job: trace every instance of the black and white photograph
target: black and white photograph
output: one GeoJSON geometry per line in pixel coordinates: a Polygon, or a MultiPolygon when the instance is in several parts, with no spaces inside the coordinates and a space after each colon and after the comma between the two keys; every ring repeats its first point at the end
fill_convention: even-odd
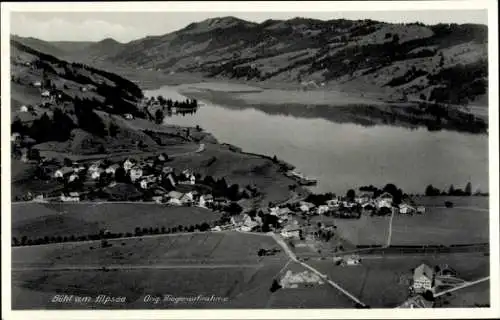
{"type": "MultiPolygon", "coordinates": [[[[258,2],[220,2],[168,3],[2,3],[2,281],[2,304],[12,311],[155,311],[167,317],[169,313],[188,309],[203,318],[203,311],[231,310],[241,319],[258,310],[281,311],[289,317],[308,316],[308,312],[362,312],[367,317],[380,308],[388,318],[404,309],[425,309],[427,319],[459,310],[474,317],[498,315],[498,26],[496,1],[427,1],[428,8],[417,1],[355,2],[258,2]]],[[[60,312],[53,317],[71,318],[60,312]]]]}

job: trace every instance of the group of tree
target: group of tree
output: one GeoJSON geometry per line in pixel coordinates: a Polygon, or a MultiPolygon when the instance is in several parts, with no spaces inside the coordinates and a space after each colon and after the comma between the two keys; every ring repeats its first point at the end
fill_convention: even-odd
{"type": "Polygon", "coordinates": [[[166,234],[179,233],[198,232],[202,232],[209,231],[211,226],[206,222],[202,222],[204,223],[186,226],[181,225],[170,227],[152,227],[147,228],[145,227],[141,228],[137,226],[134,231],[134,236],[152,235],[157,234],[166,234]]]}
{"type": "Polygon", "coordinates": [[[466,196],[479,195],[483,194],[479,191],[476,191],[474,194],[472,191],[472,187],[470,182],[468,182],[465,187],[464,189],[458,188],[456,188],[452,185],[451,184],[447,191],[442,191],[435,187],[431,185],[428,185],[425,190],[425,195],[428,196],[466,196]]]}
{"type": "Polygon", "coordinates": [[[176,108],[177,109],[196,109],[198,106],[198,101],[195,99],[191,99],[187,98],[186,100],[177,101],[179,100],[165,99],[163,96],[159,95],[160,96],[150,98],[150,103],[155,103],[156,101],[161,105],[159,106],[165,107],[168,109],[176,108]]]}
{"type": "Polygon", "coordinates": [[[14,120],[11,126],[12,132],[17,132],[24,136],[32,137],[38,143],[49,141],[65,141],[70,138],[71,132],[76,126],[72,119],[58,108],[56,108],[51,119],[46,112],[41,117],[34,120],[30,126],[24,123],[18,118],[14,120]]]}
{"type": "Polygon", "coordinates": [[[331,193],[318,194],[310,193],[304,201],[309,202],[315,205],[316,206],[318,206],[326,204],[327,201],[335,198],[335,194],[331,193]]]}

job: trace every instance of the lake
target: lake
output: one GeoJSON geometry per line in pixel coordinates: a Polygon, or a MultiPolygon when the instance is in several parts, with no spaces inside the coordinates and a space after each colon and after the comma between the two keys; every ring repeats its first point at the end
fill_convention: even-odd
{"type": "MultiPolygon", "coordinates": [[[[451,183],[457,188],[464,188],[468,181],[472,182],[473,191],[479,188],[483,192],[488,191],[488,136],[447,131],[429,131],[425,128],[413,129],[384,125],[365,127],[357,124],[333,122],[322,118],[300,117],[269,113],[249,107],[225,107],[206,101],[200,101],[204,104],[194,114],[184,115],[175,115],[165,118],[164,123],[188,126],[199,126],[211,133],[221,142],[233,144],[240,147],[245,151],[278,157],[292,164],[303,174],[319,179],[317,187],[310,188],[316,192],[332,192],[343,194],[350,188],[356,188],[363,185],[383,186],[387,183],[393,183],[408,193],[423,193],[428,184],[447,190],[451,183]]],[[[166,86],[159,89],[144,92],[146,96],[159,95],[176,100],[186,99],[172,87],[166,86]]]]}

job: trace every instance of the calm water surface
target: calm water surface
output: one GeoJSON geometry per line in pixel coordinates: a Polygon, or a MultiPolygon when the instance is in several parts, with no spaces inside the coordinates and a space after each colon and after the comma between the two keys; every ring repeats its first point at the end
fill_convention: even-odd
{"type": "MultiPolygon", "coordinates": [[[[467,181],[471,181],[474,190],[479,188],[483,191],[488,191],[488,137],[484,135],[474,135],[448,131],[430,132],[425,128],[414,130],[390,126],[365,127],[355,124],[340,124],[323,119],[299,118],[282,115],[271,115],[253,108],[229,109],[203,100],[204,105],[196,113],[189,115],[175,115],[165,118],[165,123],[190,126],[200,125],[203,129],[213,134],[221,142],[226,142],[239,146],[245,151],[276,156],[294,165],[305,175],[318,178],[319,182],[313,191],[344,193],[347,189],[364,185],[384,185],[388,183],[394,183],[408,193],[422,193],[427,185],[431,184],[441,189],[447,189],[450,184],[454,184],[455,188],[464,188],[467,181]]],[[[160,94],[171,99],[186,99],[172,87],[163,88],[146,92],[147,96],[160,94]]]]}

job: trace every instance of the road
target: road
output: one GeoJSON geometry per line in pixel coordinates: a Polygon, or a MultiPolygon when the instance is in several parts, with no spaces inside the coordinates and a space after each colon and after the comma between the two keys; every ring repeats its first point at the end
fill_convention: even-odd
{"type": "Polygon", "coordinates": [[[469,287],[482,282],[487,281],[491,278],[488,276],[474,281],[468,282],[465,283],[456,287],[443,291],[440,292],[434,295],[435,298],[461,289],[469,287]]]}
{"type": "Polygon", "coordinates": [[[385,247],[389,247],[391,243],[392,233],[392,224],[395,212],[395,210],[393,207],[392,212],[390,218],[388,229],[388,233],[387,240],[385,247]]]}
{"type": "Polygon", "coordinates": [[[329,284],[333,287],[341,292],[355,302],[363,306],[367,306],[353,295],[336,283],[328,279],[326,275],[304,262],[298,260],[296,256],[290,249],[281,237],[273,233],[272,232],[271,236],[277,243],[277,244],[281,246],[290,259],[295,262],[301,264],[301,265],[319,276],[329,284]]]}

